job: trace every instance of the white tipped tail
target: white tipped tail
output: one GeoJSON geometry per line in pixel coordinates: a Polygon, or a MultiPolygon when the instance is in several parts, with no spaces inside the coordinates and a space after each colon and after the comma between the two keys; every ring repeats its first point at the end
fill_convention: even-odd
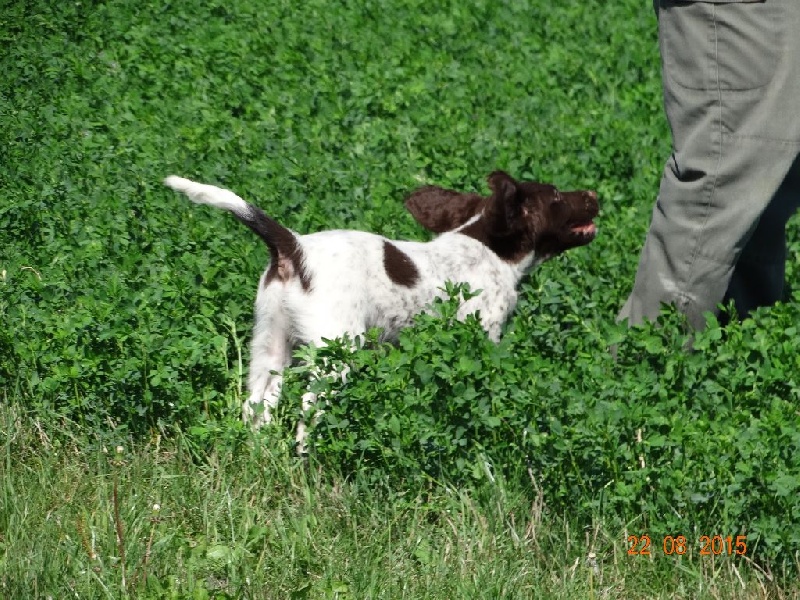
{"type": "Polygon", "coordinates": [[[287,278],[297,274],[304,290],[310,289],[310,280],[304,268],[302,248],[293,232],[265,214],[261,209],[248,203],[231,191],[214,186],[195,182],[178,176],[171,175],[164,180],[164,184],[176,191],[184,193],[195,203],[209,205],[229,211],[241,222],[247,226],[262,239],[269,249],[272,264],[276,270],[280,261],[288,261],[292,268],[283,267],[283,277],[287,278]]]}
{"type": "Polygon", "coordinates": [[[250,214],[250,205],[240,197],[231,191],[214,186],[200,183],[170,174],[164,181],[164,184],[176,191],[184,193],[190,200],[196,203],[209,205],[232,212],[238,216],[245,216],[250,214]]]}

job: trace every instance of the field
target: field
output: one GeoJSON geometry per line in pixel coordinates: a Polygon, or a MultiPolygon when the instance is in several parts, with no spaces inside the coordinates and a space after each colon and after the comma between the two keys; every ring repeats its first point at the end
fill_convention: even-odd
{"type": "MultiPolygon", "coordinates": [[[[648,2],[558,3],[530,0],[452,2],[287,0],[46,2],[11,0],[0,9],[0,327],[0,598],[799,598],[800,583],[800,293],[744,322],[722,327],[712,318],[687,352],[688,333],[679,315],[666,308],[658,325],[628,330],[613,321],[629,290],[671,140],[662,109],[655,18],[648,2]],[[255,284],[268,258],[265,246],[227,214],[192,205],[160,184],[171,173],[230,187],[297,232],[353,227],[408,240],[429,238],[402,206],[405,195],[424,183],[486,193],[486,175],[496,169],[574,189],[596,189],[601,201],[598,239],[541,266],[523,285],[519,305],[498,346],[488,341],[475,320],[455,321],[458,296],[437,305],[391,347],[371,336],[356,348],[340,343],[298,357],[349,363],[348,383],[320,382],[331,401],[314,429],[308,459],[295,458],[292,433],[309,370],[301,360],[288,375],[277,423],[255,434],[240,423],[255,284]]],[[[788,282],[797,282],[800,235],[796,219],[790,224],[788,282]]]]}

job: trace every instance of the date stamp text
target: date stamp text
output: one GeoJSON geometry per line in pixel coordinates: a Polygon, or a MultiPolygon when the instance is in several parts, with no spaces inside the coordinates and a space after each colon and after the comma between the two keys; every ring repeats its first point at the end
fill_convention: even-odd
{"type": "MultiPolygon", "coordinates": [[[[731,536],[713,535],[714,536],[702,535],[695,541],[694,549],[699,550],[699,556],[743,556],[747,554],[746,535],[731,536]]],[[[666,555],[683,555],[690,551],[692,542],[685,536],[681,535],[673,536],[669,535],[663,537],[660,550],[666,555]]],[[[627,539],[628,545],[627,554],[631,556],[650,556],[655,550],[653,543],[649,535],[644,534],[640,536],[629,535],[627,539]]]]}

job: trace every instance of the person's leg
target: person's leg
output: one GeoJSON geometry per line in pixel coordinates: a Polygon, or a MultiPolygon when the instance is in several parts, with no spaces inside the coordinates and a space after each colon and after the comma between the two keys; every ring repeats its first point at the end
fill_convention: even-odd
{"type": "Polygon", "coordinates": [[[761,306],[770,306],[783,299],[786,252],[785,227],[787,222],[800,206],[800,159],[796,159],[789,173],[770,204],[762,215],[751,237],[745,246],[736,264],[726,292],[723,305],[733,301],[738,318],[744,318],[753,310],[761,306]]]}
{"type": "MultiPolygon", "coordinates": [[[[673,136],[673,153],[665,168],[649,232],[643,248],[633,291],[618,317],[634,325],[657,316],[662,304],[675,304],[696,328],[704,326],[704,311],[714,311],[725,294],[741,254],[782,183],[800,149],[800,119],[795,106],[800,95],[800,67],[794,57],[800,55],[800,38],[792,33],[800,24],[800,4],[792,0],[776,0],[751,4],[659,1],[658,13],[665,107],[673,136]]],[[[770,217],[762,227],[772,229],[770,217]]]]}

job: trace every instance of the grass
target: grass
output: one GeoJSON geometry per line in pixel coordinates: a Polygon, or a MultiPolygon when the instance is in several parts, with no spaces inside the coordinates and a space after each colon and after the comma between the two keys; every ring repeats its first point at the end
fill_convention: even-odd
{"type": "MultiPolygon", "coordinates": [[[[0,13],[0,317],[1,438],[0,597],[161,598],[677,598],[798,598],[800,567],[800,363],[795,349],[800,295],[723,330],[713,321],[688,355],[679,317],[665,312],[661,327],[628,332],[612,322],[630,287],[670,138],[661,102],[654,15],[635,0],[593,5],[522,0],[461,3],[363,0],[345,3],[236,0],[170,3],[111,0],[87,3],[10,2],[0,13]],[[283,402],[280,426],[253,435],[239,423],[254,284],[267,258],[265,248],[230,218],[181,202],[159,183],[170,172],[231,187],[298,232],[346,226],[414,240],[426,237],[401,206],[404,194],[424,183],[485,192],[485,175],[498,168],[570,189],[596,188],[601,199],[600,236],[592,244],[542,266],[522,287],[520,302],[499,346],[490,345],[473,323],[457,324],[444,315],[424,318],[394,347],[376,345],[349,355],[335,345],[326,352],[351,362],[353,375],[319,423],[310,460],[296,461],[290,444],[298,407],[283,402]],[[700,535],[746,535],[747,557],[699,556],[700,535]],[[680,558],[662,553],[664,535],[690,537],[689,551],[680,558]],[[652,537],[652,556],[629,556],[629,535],[652,537]],[[617,362],[607,352],[611,343],[620,347],[617,362]]],[[[306,384],[300,367],[286,385],[294,398],[306,384]]],[[[796,220],[788,230],[790,257],[800,250],[796,220]]],[[[797,280],[797,263],[788,261],[787,280],[797,280]]]]}
{"type": "Polygon", "coordinates": [[[797,592],[776,587],[763,572],[733,559],[665,556],[654,549],[652,557],[628,557],[624,531],[607,531],[600,522],[584,530],[574,530],[568,516],[548,513],[540,496],[530,499],[499,484],[478,494],[438,486],[424,493],[370,488],[355,480],[342,480],[254,440],[237,450],[220,443],[199,461],[182,438],[154,436],[150,441],[109,447],[96,440],[67,436],[54,441],[25,414],[4,407],[2,413],[3,453],[3,558],[0,568],[0,588],[6,598],[43,598],[59,593],[82,598],[580,598],[648,598],[703,597],[718,598],[797,597],[797,592]]]}

